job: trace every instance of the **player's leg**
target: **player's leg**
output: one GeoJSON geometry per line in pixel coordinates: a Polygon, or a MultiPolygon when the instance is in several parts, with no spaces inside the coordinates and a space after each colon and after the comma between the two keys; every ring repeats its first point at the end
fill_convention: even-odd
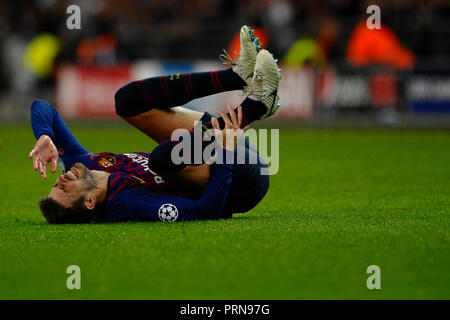
{"type": "MultiPolygon", "coordinates": [[[[249,98],[245,99],[241,105],[245,125],[255,120],[272,115],[276,110],[278,98],[277,93],[280,77],[279,71],[275,61],[272,56],[266,50],[259,52],[255,67],[255,74],[250,88],[252,93],[249,98]]],[[[259,202],[266,193],[268,186],[268,176],[261,176],[260,171],[265,164],[261,160],[253,165],[238,164],[233,172],[234,187],[230,190],[230,202],[226,208],[229,216],[234,212],[245,212],[249,210],[259,202]],[[246,188],[250,197],[248,201],[241,197],[240,187],[246,188]]],[[[154,150],[148,164],[151,169],[161,175],[174,179],[180,178],[187,183],[193,184],[201,188],[205,186],[209,178],[209,166],[188,166],[184,163],[178,164],[173,163],[171,157],[173,148],[180,142],[176,141],[166,140],[158,145],[154,150]]],[[[207,112],[202,117],[202,126],[198,129],[203,131],[208,128],[211,121],[211,117],[207,112]]],[[[194,129],[185,135],[190,135],[190,142],[194,141],[195,137],[203,135],[194,135],[194,129]]],[[[191,155],[194,155],[195,150],[191,150],[191,155]]],[[[197,121],[200,115],[196,116],[197,121]]],[[[201,145],[205,146],[202,140],[201,145]]],[[[223,119],[219,118],[219,123],[223,119]]],[[[182,140],[186,136],[181,136],[182,140]]],[[[193,163],[192,158],[190,163],[193,163]]]]}
{"type": "Polygon", "coordinates": [[[221,55],[221,59],[232,65],[232,68],[220,71],[180,74],[151,78],[132,82],[118,90],[115,96],[117,114],[155,140],[161,142],[169,138],[173,130],[180,128],[191,129],[194,121],[199,120],[202,114],[197,112],[178,108],[175,111],[174,107],[187,103],[193,99],[225,91],[238,90],[250,85],[252,80],[256,57],[260,49],[260,45],[255,37],[252,29],[242,26],[240,36],[241,50],[237,61],[233,61],[226,52],[221,55]]]}
{"type": "Polygon", "coordinates": [[[221,92],[242,89],[246,83],[230,68],[226,70],[187,74],[169,77],[165,76],[146,79],[132,82],[119,89],[115,95],[116,113],[122,117],[128,122],[156,141],[161,142],[170,138],[173,131],[180,128],[191,130],[195,122],[201,119],[202,113],[177,106],[187,103],[193,99],[221,92]]]}
{"type": "Polygon", "coordinates": [[[202,117],[203,113],[185,108],[181,107],[175,107],[167,110],[159,109],[153,109],[132,117],[126,117],[125,120],[157,142],[160,143],[171,138],[172,132],[177,129],[183,129],[190,130],[193,128],[194,122],[199,121],[202,117]]]}
{"type": "Polygon", "coordinates": [[[156,141],[161,142],[170,138],[173,131],[180,128],[191,130],[195,122],[201,119],[202,113],[186,109],[179,106],[197,98],[221,92],[242,89],[246,83],[230,68],[226,70],[179,75],[169,77],[165,76],[146,79],[132,82],[119,89],[115,95],[116,113],[122,117],[128,122],[156,141]]]}
{"type": "MultiPolygon", "coordinates": [[[[260,156],[255,146],[249,141],[247,137],[243,136],[239,139],[234,156],[235,156],[233,169],[232,180],[227,198],[223,211],[223,218],[230,218],[233,213],[244,213],[249,211],[257,205],[264,197],[268,191],[269,183],[269,176],[261,174],[262,169],[267,167],[266,161],[260,156]],[[239,163],[241,155],[245,155],[245,159],[244,163],[239,163]]],[[[202,120],[207,121],[211,120],[211,115],[205,114],[202,120]]]]}
{"type": "MultiPolygon", "coordinates": [[[[278,106],[277,92],[280,79],[279,71],[275,61],[268,51],[262,50],[258,55],[255,66],[255,72],[252,83],[250,87],[251,92],[250,96],[241,103],[242,118],[243,120],[241,124],[243,127],[256,120],[272,115],[276,110],[278,106]]],[[[191,154],[190,164],[194,163],[195,145],[199,144],[206,148],[207,143],[202,140],[196,143],[195,139],[202,139],[202,132],[212,128],[211,122],[207,122],[191,130],[180,137],[172,140],[167,140],[159,144],[154,151],[157,156],[151,157],[149,164],[155,172],[161,174],[178,172],[186,166],[186,163],[176,164],[171,160],[172,151],[178,144],[187,139],[191,142],[191,154]],[[200,134],[194,134],[197,130],[201,130],[200,134]]],[[[219,117],[218,121],[221,128],[224,128],[224,121],[219,117]]]]}
{"type": "Polygon", "coordinates": [[[259,154],[256,149],[245,137],[240,144],[245,150],[246,157],[258,159],[256,163],[251,163],[235,164],[233,171],[233,176],[228,195],[223,212],[223,218],[231,217],[232,213],[244,213],[249,211],[252,209],[263,199],[267,192],[269,187],[269,175],[262,175],[261,172],[263,168],[268,168],[266,163],[259,154]]]}
{"type": "Polygon", "coordinates": [[[115,95],[115,102],[117,114],[125,118],[133,117],[153,109],[168,109],[185,104],[194,99],[226,91],[241,90],[247,84],[231,67],[225,70],[206,72],[190,73],[156,77],[131,82],[118,90],[115,95]]]}
{"type": "MultiPolygon", "coordinates": [[[[233,213],[244,213],[249,211],[255,207],[265,196],[269,187],[269,176],[261,174],[263,168],[267,168],[266,162],[259,154],[255,146],[245,137],[241,137],[237,146],[237,152],[235,152],[235,164],[233,168],[232,180],[227,198],[223,211],[223,218],[231,218],[233,213]],[[246,163],[238,163],[237,158],[237,154],[245,154],[246,163]]],[[[208,165],[201,165],[197,166],[187,166],[172,178],[173,182],[183,186],[193,194],[201,195],[209,180],[211,167],[208,165]]]]}
{"type": "MultiPolygon", "coordinates": [[[[244,126],[255,120],[272,115],[275,111],[277,106],[277,98],[276,94],[280,77],[276,62],[265,49],[256,63],[255,71],[250,88],[250,98],[245,99],[241,105],[244,116],[244,126]]],[[[192,127],[194,121],[202,118],[200,113],[192,112],[179,108],[170,113],[166,110],[159,110],[153,109],[131,117],[126,117],[126,120],[159,142],[168,139],[174,129],[183,128],[188,129],[192,127]]],[[[177,177],[184,178],[201,186],[205,185],[209,178],[209,167],[204,165],[193,167],[182,164],[173,166],[170,156],[171,150],[175,144],[171,141],[165,141],[154,150],[154,154],[149,161],[149,166],[155,171],[161,174],[178,172],[177,177]]],[[[201,130],[210,128],[210,122],[203,126],[201,130]]],[[[223,128],[223,120],[219,118],[219,122],[223,128]]],[[[244,209],[235,209],[239,211],[247,211],[244,209]]],[[[193,129],[189,134],[193,135],[193,129]]]]}

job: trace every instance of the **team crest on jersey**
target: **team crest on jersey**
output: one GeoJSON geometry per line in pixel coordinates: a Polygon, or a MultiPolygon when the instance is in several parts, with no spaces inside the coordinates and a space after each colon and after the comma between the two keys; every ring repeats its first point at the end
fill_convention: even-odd
{"type": "Polygon", "coordinates": [[[159,219],[164,222],[171,222],[176,221],[176,220],[178,217],[178,211],[176,207],[172,204],[166,203],[161,206],[158,211],[159,219]]]}
{"type": "Polygon", "coordinates": [[[116,160],[114,156],[106,156],[102,158],[98,161],[99,164],[105,168],[113,167],[116,162],[116,160]]]}

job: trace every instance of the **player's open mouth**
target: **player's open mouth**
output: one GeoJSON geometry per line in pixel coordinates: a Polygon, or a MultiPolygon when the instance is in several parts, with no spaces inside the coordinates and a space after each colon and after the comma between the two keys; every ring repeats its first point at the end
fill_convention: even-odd
{"type": "Polygon", "coordinates": [[[80,174],[79,173],[78,169],[74,167],[73,167],[62,176],[63,180],[67,181],[70,180],[75,180],[79,179],[80,174]]]}

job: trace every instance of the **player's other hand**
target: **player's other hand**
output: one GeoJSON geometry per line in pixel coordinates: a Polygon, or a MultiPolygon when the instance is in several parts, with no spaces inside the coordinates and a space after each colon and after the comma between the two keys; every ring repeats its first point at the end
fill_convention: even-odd
{"type": "Polygon", "coordinates": [[[242,108],[239,106],[237,109],[237,116],[235,111],[232,107],[228,105],[227,107],[228,111],[228,115],[222,112],[218,112],[220,116],[221,116],[225,123],[225,127],[221,131],[217,118],[212,118],[212,125],[215,130],[216,139],[221,147],[230,151],[234,151],[236,147],[237,142],[240,137],[249,127],[248,125],[241,129],[243,119],[242,108]]]}
{"type": "Polygon", "coordinates": [[[57,149],[50,137],[46,135],[42,135],[37,141],[35,145],[27,157],[33,159],[33,167],[36,172],[38,170],[45,180],[47,176],[46,172],[48,163],[51,163],[51,172],[54,173],[57,168],[57,164],[58,154],[57,149]]]}

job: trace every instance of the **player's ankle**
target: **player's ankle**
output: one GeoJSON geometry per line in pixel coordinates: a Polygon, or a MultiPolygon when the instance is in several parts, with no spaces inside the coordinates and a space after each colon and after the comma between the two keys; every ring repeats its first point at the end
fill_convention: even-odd
{"type": "Polygon", "coordinates": [[[236,83],[239,85],[240,89],[244,89],[243,88],[248,85],[236,69],[235,68],[237,67],[234,67],[230,68],[230,69],[236,77],[235,78],[236,83]]]}
{"type": "Polygon", "coordinates": [[[253,98],[249,96],[241,103],[242,110],[249,124],[253,121],[261,119],[262,116],[266,113],[267,109],[267,107],[261,102],[261,98],[257,97],[253,98]]]}

